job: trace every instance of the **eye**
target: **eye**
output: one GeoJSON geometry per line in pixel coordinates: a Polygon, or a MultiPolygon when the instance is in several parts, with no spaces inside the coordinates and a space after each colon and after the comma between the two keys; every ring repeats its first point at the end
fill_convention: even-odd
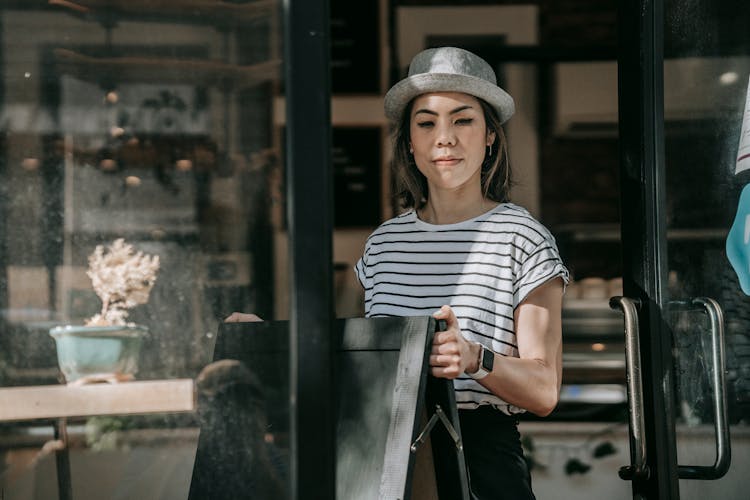
{"type": "Polygon", "coordinates": [[[456,124],[459,125],[469,125],[473,123],[474,119],[472,118],[461,118],[456,120],[456,124]]]}
{"type": "Polygon", "coordinates": [[[432,127],[434,124],[434,122],[430,121],[420,121],[422,122],[417,122],[417,126],[421,128],[425,128],[432,127]]]}

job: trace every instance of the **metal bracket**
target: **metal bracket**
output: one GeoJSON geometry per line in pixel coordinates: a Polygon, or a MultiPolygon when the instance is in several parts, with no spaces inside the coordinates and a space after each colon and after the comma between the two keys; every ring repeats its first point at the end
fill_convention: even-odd
{"type": "Polygon", "coordinates": [[[411,452],[415,453],[419,447],[424,443],[427,435],[437,423],[439,419],[441,421],[452,438],[458,450],[462,450],[462,441],[452,424],[439,405],[435,405],[435,412],[431,417],[410,448],[411,452]]]}

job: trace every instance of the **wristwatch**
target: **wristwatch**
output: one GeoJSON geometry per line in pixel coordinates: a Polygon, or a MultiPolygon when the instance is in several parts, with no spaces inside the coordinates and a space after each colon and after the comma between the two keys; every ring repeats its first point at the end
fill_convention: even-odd
{"type": "Polygon", "coordinates": [[[478,369],[474,373],[466,373],[475,380],[479,380],[487,376],[493,370],[494,362],[494,352],[486,348],[481,344],[479,344],[480,349],[478,357],[478,369]]]}

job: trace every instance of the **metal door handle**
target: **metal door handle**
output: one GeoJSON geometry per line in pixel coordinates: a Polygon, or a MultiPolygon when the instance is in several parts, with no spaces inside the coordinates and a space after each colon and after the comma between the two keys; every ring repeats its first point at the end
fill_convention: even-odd
{"type": "Polygon", "coordinates": [[[703,307],[708,315],[711,324],[713,376],[712,381],[714,396],[714,404],[716,443],[716,459],[713,466],[689,466],[678,465],[678,477],[684,479],[698,479],[709,480],[718,479],[724,476],[728,470],[731,462],[731,448],[728,422],[725,374],[724,329],[723,313],[719,304],[713,299],[705,297],[692,298],[691,304],[703,307]]]}
{"type": "Polygon", "coordinates": [[[626,353],[627,392],[629,408],[631,448],[631,465],[620,468],[619,475],[622,479],[629,480],[637,478],[647,479],[649,475],[645,435],[643,392],[639,339],[638,312],[640,300],[617,296],[610,299],[610,308],[623,311],[626,353]]]}

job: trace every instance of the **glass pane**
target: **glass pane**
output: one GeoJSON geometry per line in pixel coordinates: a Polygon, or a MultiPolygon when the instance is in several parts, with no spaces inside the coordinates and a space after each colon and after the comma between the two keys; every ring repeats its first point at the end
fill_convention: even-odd
{"type": "MultiPolygon", "coordinates": [[[[218,324],[233,311],[253,312],[269,320],[277,316],[275,296],[287,293],[277,289],[274,264],[275,238],[283,227],[281,130],[273,116],[281,85],[281,3],[273,0],[224,2],[4,2],[0,10],[0,366],[0,390],[22,386],[27,401],[63,402],[52,411],[79,411],[64,406],[69,392],[39,397],[39,388],[90,388],[98,392],[87,401],[99,409],[112,390],[143,388],[113,402],[116,415],[67,418],[68,469],[73,498],[187,498],[200,424],[195,413],[179,406],[192,401],[192,392],[182,392],[211,360],[218,324]],[[71,327],[54,337],[50,334],[55,327],[71,327]],[[119,330],[118,338],[98,338],[119,330]],[[92,323],[102,328],[93,336],[92,323]],[[126,415],[130,410],[149,415],[126,415]]],[[[4,499],[57,498],[59,487],[51,422],[0,411],[0,494],[4,499]]]]}
{"type": "MultiPolygon", "coordinates": [[[[705,0],[694,2],[667,2],[665,38],[664,93],[668,260],[669,270],[665,308],[674,345],[678,464],[713,466],[715,457],[713,366],[711,344],[712,329],[706,310],[693,299],[701,297],[714,298],[724,311],[727,363],[727,392],[732,433],[742,432],[750,419],[750,328],[750,304],[727,257],[725,247],[727,235],[735,217],[740,191],[749,179],[735,171],[740,131],[750,68],[750,42],[742,19],[747,19],[747,7],[736,2],[732,8],[705,0]]],[[[681,481],[681,498],[704,498],[720,492],[723,496],[741,498],[742,470],[743,440],[733,439],[733,464],[727,476],[719,481],[681,481]]]]}
{"type": "MultiPolygon", "coordinates": [[[[217,361],[207,368],[197,382],[202,426],[190,499],[217,498],[243,498],[248,490],[256,492],[257,498],[270,499],[283,498],[289,467],[290,442],[289,421],[289,321],[266,321],[261,323],[223,325],[214,355],[217,361]]],[[[384,464],[409,454],[408,446],[386,455],[387,445],[393,437],[392,425],[411,438],[415,429],[407,413],[417,407],[417,387],[419,381],[429,322],[387,318],[367,319],[356,318],[333,322],[332,336],[337,344],[336,363],[340,374],[336,400],[336,482],[337,498],[376,499],[382,483],[396,480],[384,464]],[[403,337],[422,340],[421,349],[401,350],[403,337]],[[396,376],[405,370],[404,365],[415,367],[416,377],[402,379],[396,376]],[[394,398],[394,389],[398,383],[400,397],[394,398]]]]}

